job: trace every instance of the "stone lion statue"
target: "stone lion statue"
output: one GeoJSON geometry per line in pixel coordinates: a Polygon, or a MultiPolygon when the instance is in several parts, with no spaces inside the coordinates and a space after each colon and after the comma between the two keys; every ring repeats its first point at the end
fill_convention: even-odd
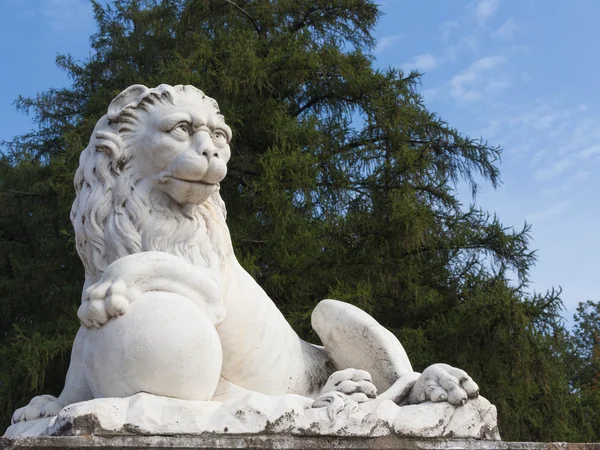
{"type": "Polygon", "coordinates": [[[65,386],[58,398],[47,395],[37,397],[14,414],[13,423],[56,415],[65,406],[93,399],[131,396],[142,392],[181,400],[222,402],[254,392],[275,396],[294,394],[314,400],[312,406],[343,409],[348,403],[363,403],[379,395],[401,405],[442,401],[458,406],[479,395],[477,384],[463,371],[444,364],[434,364],[420,374],[413,371],[409,359],[397,338],[364,312],[351,305],[333,300],[319,302],[312,315],[312,324],[324,346],[313,345],[300,339],[268,296],[236,260],[226,221],[226,208],[219,194],[220,182],[226,177],[232,132],[219,111],[217,102],[194,87],[161,85],[152,89],[135,84],[118,95],[95,127],[88,147],[82,151],[74,182],[77,194],[71,212],[78,252],[85,267],[86,280],[78,315],[82,325],[75,339],[65,386]]]}

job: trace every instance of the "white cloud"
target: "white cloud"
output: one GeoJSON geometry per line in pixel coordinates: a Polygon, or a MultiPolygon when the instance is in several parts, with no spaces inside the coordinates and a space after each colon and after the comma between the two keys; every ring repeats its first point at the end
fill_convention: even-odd
{"type": "Polygon", "coordinates": [[[501,125],[500,121],[495,119],[490,119],[492,120],[487,121],[485,125],[474,133],[472,135],[476,136],[480,136],[486,139],[490,139],[498,136],[501,129],[501,125]]]}
{"type": "Polygon", "coordinates": [[[547,167],[538,169],[534,174],[534,179],[537,181],[545,181],[556,177],[561,175],[569,169],[574,166],[575,162],[571,157],[564,157],[547,167]]]}
{"type": "Polygon", "coordinates": [[[558,202],[553,204],[546,208],[536,211],[529,215],[526,219],[528,223],[535,224],[554,216],[561,215],[569,210],[569,202],[565,200],[558,202]]]}
{"type": "Polygon", "coordinates": [[[389,48],[399,40],[400,36],[398,35],[391,35],[389,36],[385,36],[379,39],[375,51],[375,53],[381,53],[388,49],[389,48]]]}
{"type": "Polygon", "coordinates": [[[475,55],[479,52],[481,45],[481,39],[474,35],[468,35],[462,37],[453,44],[447,47],[444,51],[445,59],[453,62],[458,60],[464,54],[475,55]]]}
{"type": "MultiPolygon", "coordinates": [[[[509,165],[516,164],[515,169],[521,171],[521,175],[535,182],[544,183],[544,193],[550,192],[554,195],[563,195],[578,183],[589,182],[600,161],[600,116],[591,108],[581,108],[578,102],[567,108],[563,100],[555,98],[551,100],[540,99],[521,104],[498,102],[489,102],[485,105],[488,110],[480,119],[481,124],[493,124],[493,135],[506,150],[504,162],[509,165]]],[[[481,74],[466,71],[476,80],[469,84],[457,84],[469,95],[473,98],[477,94],[476,87],[482,83],[476,77],[481,74]]],[[[476,67],[484,67],[495,66],[489,62],[479,63],[476,67]]]]}
{"type": "Polygon", "coordinates": [[[481,40],[478,37],[474,36],[466,36],[461,39],[459,43],[459,47],[463,47],[469,50],[474,53],[478,51],[480,44],[481,40]]]}
{"type": "Polygon", "coordinates": [[[468,85],[474,83],[477,79],[477,73],[470,70],[466,70],[456,75],[450,80],[449,84],[451,88],[451,95],[456,98],[463,97],[468,90],[468,85]]]}
{"type": "Polygon", "coordinates": [[[600,144],[595,144],[580,151],[577,155],[579,157],[584,160],[586,160],[593,156],[600,155],[600,144]]]}
{"type": "Polygon", "coordinates": [[[461,28],[461,24],[457,21],[451,20],[453,21],[447,21],[443,23],[440,27],[440,31],[442,36],[442,39],[448,39],[454,30],[460,29],[461,28]]]}
{"type": "Polygon", "coordinates": [[[535,166],[540,162],[547,152],[546,150],[539,150],[532,156],[530,162],[530,166],[534,167],[535,166]]]}
{"type": "MultiPolygon", "coordinates": [[[[514,131],[525,134],[530,135],[532,131],[547,131],[546,136],[564,138],[564,133],[572,132],[573,126],[570,120],[573,114],[572,110],[559,107],[548,102],[538,101],[533,104],[521,105],[509,109],[504,113],[507,127],[514,131]]],[[[556,139],[553,143],[556,145],[556,139]]]]}
{"type": "Polygon", "coordinates": [[[557,118],[553,115],[549,114],[548,115],[544,115],[538,118],[537,119],[531,126],[537,130],[546,130],[550,129],[557,118]]]}
{"type": "Polygon", "coordinates": [[[538,194],[543,197],[555,200],[559,197],[563,198],[571,192],[574,184],[577,186],[582,182],[589,178],[591,173],[588,170],[580,169],[572,175],[563,177],[564,181],[563,183],[555,183],[541,190],[538,194]]]}
{"type": "Polygon", "coordinates": [[[501,56],[493,56],[489,57],[482,58],[476,61],[470,66],[469,70],[477,72],[488,71],[486,70],[491,70],[505,63],[506,59],[501,56]]]}
{"type": "Polygon", "coordinates": [[[590,117],[589,112],[585,112],[584,118],[575,124],[572,124],[571,132],[572,132],[570,141],[566,149],[568,151],[579,151],[583,148],[598,144],[600,141],[600,117],[590,117]]]}
{"type": "Polygon", "coordinates": [[[484,88],[484,93],[490,93],[494,92],[501,91],[511,86],[511,83],[507,79],[503,78],[496,78],[489,80],[486,84],[484,88]]]}
{"type": "Polygon", "coordinates": [[[492,16],[494,15],[498,8],[499,4],[499,0],[479,0],[475,5],[475,16],[478,22],[481,24],[488,20],[492,16]]]}
{"type": "Polygon", "coordinates": [[[450,95],[457,100],[466,101],[472,101],[480,98],[486,93],[503,89],[509,85],[508,81],[497,78],[483,80],[482,73],[490,71],[504,64],[506,60],[503,56],[490,56],[478,60],[473,63],[466,69],[454,76],[448,83],[450,87],[450,95]]]}
{"type": "Polygon", "coordinates": [[[438,89],[433,88],[429,88],[421,91],[421,95],[426,103],[432,102],[437,97],[439,93],[438,89]]]}
{"type": "Polygon", "coordinates": [[[553,185],[543,189],[537,194],[545,199],[549,199],[556,200],[559,196],[563,198],[565,194],[570,193],[571,187],[569,183],[565,183],[561,184],[553,185]]]}
{"type": "Polygon", "coordinates": [[[587,180],[590,174],[590,172],[589,171],[582,169],[580,169],[566,181],[570,182],[574,182],[573,181],[577,182],[587,180]]]}
{"type": "Polygon", "coordinates": [[[508,18],[506,22],[493,33],[493,37],[505,40],[511,40],[515,35],[517,30],[517,26],[516,21],[512,18],[508,18]]]}
{"type": "Polygon", "coordinates": [[[405,72],[409,72],[412,70],[426,71],[431,70],[437,67],[439,63],[438,59],[434,56],[428,53],[416,56],[411,62],[403,64],[400,68],[405,72]]]}

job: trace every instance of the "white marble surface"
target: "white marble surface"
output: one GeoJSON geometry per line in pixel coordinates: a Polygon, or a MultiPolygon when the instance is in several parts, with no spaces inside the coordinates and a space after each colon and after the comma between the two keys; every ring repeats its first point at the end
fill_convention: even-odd
{"type": "Polygon", "coordinates": [[[13,424],[7,431],[6,436],[42,436],[67,434],[72,435],[93,433],[100,434],[115,434],[130,433],[146,435],[173,435],[210,433],[223,434],[247,434],[276,433],[304,436],[346,436],[373,437],[395,435],[409,437],[441,437],[498,439],[495,407],[482,397],[455,408],[447,402],[439,403],[428,403],[400,407],[388,399],[377,399],[355,405],[354,411],[349,416],[342,410],[333,419],[329,417],[325,408],[311,408],[311,402],[304,397],[290,394],[275,398],[253,392],[240,399],[224,402],[188,401],[142,394],[126,398],[110,398],[93,400],[72,405],[63,409],[57,417],[13,424]]]}
{"type": "Polygon", "coordinates": [[[275,421],[291,432],[302,432],[311,423],[324,433],[375,433],[377,421],[385,417],[386,429],[406,435],[439,436],[459,428],[464,438],[482,428],[492,429],[489,403],[478,397],[479,387],[465,372],[444,364],[434,364],[420,374],[413,371],[408,357],[398,339],[362,310],[336,300],[323,300],[314,310],[311,323],[324,344],[322,348],[302,341],[260,286],[236,261],[227,225],[225,206],[219,194],[220,182],[226,176],[232,133],[218,110],[217,103],[192,86],[161,86],[151,89],[135,84],[116,97],[96,126],[87,148],[82,153],[74,181],[77,195],[71,213],[78,251],[87,274],[78,315],[82,325],[75,339],[64,390],[58,398],[42,395],[14,413],[12,434],[62,429],[61,421],[87,414],[95,415],[104,427],[123,427],[127,422],[147,433],[172,430],[174,418],[194,432],[216,431],[215,424],[228,422],[233,429],[256,433],[275,421]],[[249,414],[254,406],[260,414],[248,423],[227,419],[240,411],[249,414]]]}

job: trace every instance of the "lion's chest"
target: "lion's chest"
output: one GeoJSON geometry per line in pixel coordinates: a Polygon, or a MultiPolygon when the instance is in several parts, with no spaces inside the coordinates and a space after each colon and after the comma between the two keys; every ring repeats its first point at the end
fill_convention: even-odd
{"type": "Polygon", "coordinates": [[[208,269],[215,274],[215,279],[220,281],[222,273],[233,253],[232,246],[226,224],[222,212],[207,204],[198,209],[193,215],[173,214],[159,215],[155,221],[144,225],[140,230],[140,246],[142,251],[159,251],[168,253],[179,257],[200,269],[208,269]]]}

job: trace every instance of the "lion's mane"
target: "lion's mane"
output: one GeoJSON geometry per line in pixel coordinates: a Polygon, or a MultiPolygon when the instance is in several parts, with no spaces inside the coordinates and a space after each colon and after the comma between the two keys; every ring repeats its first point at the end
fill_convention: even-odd
{"type": "Polygon", "coordinates": [[[167,103],[176,105],[178,96],[187,94],[193,91],[212,103],[218,111],[217,103],[192,86],[175,86],[161,85],[153,89],[142,87],[143,91],[135,100],[116,110],[112,103],[107,114],[99,120],[93,132],[88,146],[82,151],[74,180],[76,196],[70,213],[75,232],[77,250],[85,268],[86,275],[92,283],[98,281],[109,264],[122,257],[144,251],[162,251],[178,256],[199,267],[208,267],[219,270],[226,258],[232,255],[231,244],[225,218],[226,212],[224,203],[217,191],[201,205],[179,205],[157,189],[150,188],[132,168],[131,162],[135,155],[134,140],[127,139],[148,116],[143,113],[167,103]]]}

